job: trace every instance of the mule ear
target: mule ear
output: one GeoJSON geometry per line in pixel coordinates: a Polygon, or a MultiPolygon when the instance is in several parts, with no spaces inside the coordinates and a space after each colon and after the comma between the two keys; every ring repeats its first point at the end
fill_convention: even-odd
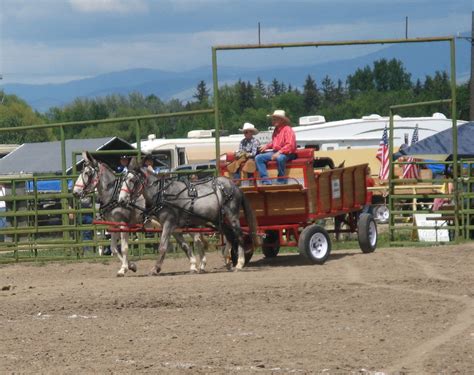
{"type": "Polygon", "coordinates": [[[128,169],[129,168],[131,170],[138,171],[140,168],[140,166],[138,162],[136,156],[132,157],[130,161],[128,169]]]}
{"type": "Polygon", "coordinates": [[[86,163],[91,164],[92,164],[96,161],[95,160],[92,156],[88,151],[83,151],[82,154],[82,156],[86,163]]]}

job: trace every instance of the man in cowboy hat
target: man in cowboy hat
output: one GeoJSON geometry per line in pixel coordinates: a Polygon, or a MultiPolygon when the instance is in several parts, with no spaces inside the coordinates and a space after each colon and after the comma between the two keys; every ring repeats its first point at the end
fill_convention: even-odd
{"type": "Polygon", "coordinates": [[[267,115],[267,117],[271,117],[272,123],[275,127],[272,137],[272,142],[260,147],[261,154],[257,155],[255,159],[257,169],[262,180],[262,184],[269,185],[272,183],[268,178],[267,166],[266,165],[270,160],[274,160],[277,162],[278,174],[278,184],[286,184],[287,180],[282,178],[285,174],[285,169],[287,161],[292,160],[296,158],[296,135],[291,127],[291,123],[284,110],[275,110],[272,115],[267,115]]]}
{"type": "Polygon", "coordinates": [[[229,165],[228,170],[235,175],[233,175],[234,179],[239,179],[241,170],[246,173],[248,178],[253,178],[253,174],[256,169],[254,159],[257,154],[260,144],[258,140],[254,137],[259,131],[253,124],[246,122],[239,131],[243,132],[244,137],[240,143],[239,148],[235,153],[236,160],[229,165]]]}

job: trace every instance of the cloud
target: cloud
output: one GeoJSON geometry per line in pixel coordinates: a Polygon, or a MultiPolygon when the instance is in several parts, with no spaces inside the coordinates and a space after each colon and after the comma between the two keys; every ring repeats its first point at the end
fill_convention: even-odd
{"type": "MultiPolygon", "coordinates": [[[[55,82],[66,81],[72,77],[86,77],[108,72],[134,68],[149,68],[176,71],[186,70],[211,64],[211,46],[226,44],[254,44],[258,42],[256,22],[247,22],[249,17],[236,17],[234,9],[225,7],[226,15],[220,7],[212,16],[224,21],[218,23],[204,17],[208,12],[191,12],[190,16],[182,13],[177,17],[165,9],[165,4],[173,4],[184,9],[191,4],[219,4],[221,0],[103,0],[40,0],[45,6],[38,6],[38,2],[27,0],[0,0],[3,5],[4,32],[0,42],[0,71],[5,79],[1,82],[37,82],[56,75],[55,82]],[[51,14],[41,13],[41,18],[26,22],[25,18],[50,9],[51,14]],[[52,18],[55,12],[62,12],[64,17],[52,18]],[[49,33],[44,32],[48,25],[54,26],[49,33]],[[137,16],[135,12],[144,12],[137,16]]],[[[323,22],[318,21],[289,23],[273,22],[268,18],[262,18],[261,43],[277,43],[369,39],[405,38],[405,18],[393,17],[389,20],[380,18],[338,17],[323,22]]],[[[239,66],[251,68],[281,65],[291,66],[312,64],[360,56],[383,47],[376,46],[267,49],[247,51],[223,51],[218,54],[218,66],[239,66]]],[[[409,37],[452,35],[470,30],[471,12],[447,12],[440,14],[410,19],[409,37]]],[[[235,0],[222,0],[225,5],[235,4],[235,0]]],[[[303,1],[297,0],[292,7],[303,1]]]]}
{"type": "Polygon", "coordinates": [[[90,13],[103,13],[107,12],[126,13],[130,12],[137,13],[145,12],[149,9],[147,3],[143,0],[69,0],[71,7],[75,10],[79,12],[90,13]]]}

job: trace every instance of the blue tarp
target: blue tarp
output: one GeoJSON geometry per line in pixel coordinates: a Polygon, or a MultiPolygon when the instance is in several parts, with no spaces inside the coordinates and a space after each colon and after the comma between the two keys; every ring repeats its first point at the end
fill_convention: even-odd
{"type": "MultiPolygon", "coordinates": [[[[39,182],[38,180],[36,185],[39,192],[60,192],[61,190],[61,180],[43,180],[45,181],[40,180],[39,182]]],[[[34,191],[34,181],[29,181],[26,183],[26,187],[27,191],[34,191]]],[[[68,190],[72,189],[73,184],[72,180],[68,180],[68,190]]]]}
{"type": "MultiPolygon", "coordinates": [[[[452,129],[450,128],[426,138],[418,142],[414,145],[404,149],[395,154],[398,157],[410,155],[423,159],[442,160],[449,160],[453,152],[452,143],[452,129]]],[[[458,158],[474,158],[474,122],[470,122],[465,124],[458,126],[458,158]]]]}

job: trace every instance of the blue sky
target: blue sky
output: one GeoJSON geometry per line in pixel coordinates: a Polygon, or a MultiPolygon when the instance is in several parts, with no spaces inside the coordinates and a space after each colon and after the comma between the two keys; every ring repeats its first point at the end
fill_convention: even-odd
{"type": "MultiPolygon", "coordinates": [[[[0,0],[0,73],[4,77],[2,83],[22,82],[27,83],[63,82],[109,72],[135,68],[149,68],[173,71],[181,71],[211,64],[211,46],[219,44],[257,43],[257,26],[260,21],[262,43],[395,38],[403,38],[405,34],[405,16],[409,21],[409,37],[456,35],[471,30],[472,0],[163,0],[0,0]]],[[[316,48],[219,53],[219,65],[250,67],[300,65],[355,57],[384,47],[380,46],[316,48]]]]}

